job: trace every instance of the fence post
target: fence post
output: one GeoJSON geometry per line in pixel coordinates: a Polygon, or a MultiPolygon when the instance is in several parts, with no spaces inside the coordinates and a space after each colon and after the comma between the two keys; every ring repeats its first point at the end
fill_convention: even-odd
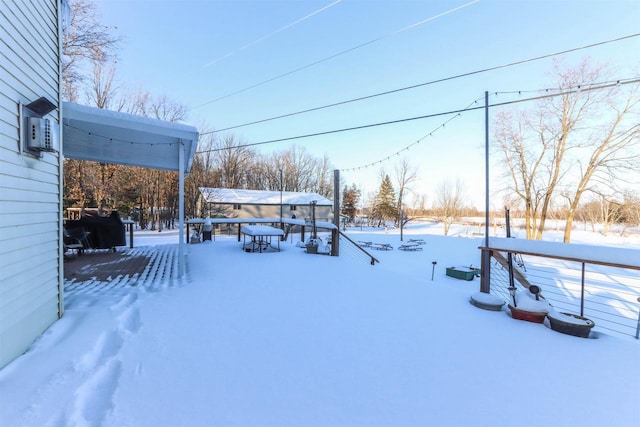
{"type": "Polygon", "coordinates": [[[488,248],[481,249],[481,270],[480,291],[486,293],[490,293],[490,281],[491,273],[490,269],[491,263],[491,252],[488,248]]]}
{"type": "Polygon", "coordinates": [[[585,264],[586,263],[582,262],[581,279],[581,301],[580,316],[584,316],[584,301],[585,281],[585,264]]]}
{"type": "MultiPolygon", "coordinates": [[[[638,320],[636,331],[635,338],[638,339],[640,338],[640,311],[639,309],[638,320]]],[[[640,303],[640,297],[637,298],[638,303],[640,303]]]]}

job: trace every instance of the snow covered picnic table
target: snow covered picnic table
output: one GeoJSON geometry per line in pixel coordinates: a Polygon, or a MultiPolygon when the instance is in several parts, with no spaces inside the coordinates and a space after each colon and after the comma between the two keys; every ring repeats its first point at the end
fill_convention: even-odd
{"type": "Polygon", "coordinates": [[[383,251],[393,250],[393,246],[391,244],[385,243],[376,243],[368,241],[358,241],[359,245],[364,248],[368,248],[378,250],[385,250],[383,251]]]}
{"type": "Polygon", "coordinates": [[[242,249],[247,252],[262,252],[267,250],[270,248],[280,251],[280,237],[284,236],[284,232],[282,229],[269,226],[257,225],[246,225],[241,228],[244,239],[242,249]],[[272,246],[272,238],[277,236],[277,247],[272,246]],[[246,242],[246,236],[252,237],[249,243],[246,242]]]}
{"type": "Polygon", "coordinates": [[[414,243],[412,244],[407,244],[401,245],[397,248],[404,251],[421,251],[423,248],[418,243],[414,243]]]}

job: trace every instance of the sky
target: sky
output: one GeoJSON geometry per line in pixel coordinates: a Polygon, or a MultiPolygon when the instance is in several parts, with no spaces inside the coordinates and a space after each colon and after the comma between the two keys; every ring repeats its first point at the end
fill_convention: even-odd
{"type": "MultiPolygon", "coordinates": [[[[484,93],[538,90],[553,86],[553,59],[548,58],[349,103],[248,126],[236,126],[399,89],[636,34],[640,20],[640,5],[634,1],[518,1],[496,0],[445,1],[371,0],[148,1],[98,0],[102,21],[124,38],[118,61],[118,73],[121,85],[167,96],[188,107],[188,121],[204,131],[219,131],[249,144],[288,139],[255,147],[263,153],[285,150],[296,144],[318,158],[326,155],[347,185],[356,184],[367,192],[379,189],[381,169],[392,176],[399,161],[406,158],[419,175],[411,190],[432,200],[434,190],[443,181],[462,180],[471,203],[484,206],[485,111],[481,110],[298,139],[294,137],[436,114],[484,105],[484,93]]],[[[616,78],[637,77],[640,60],[640,36],[624,40],[563,55],[565,63],[574,64],[588,56],[594,63],[610,63],[616,78]]],[[[491,95],[490,103],[511,100],[518,95],[491,95]]],[[[491,186],[496,186],[500,176],[497,165],[492,163],[491,186]]]]}
{"type": "MultiPolygon", "coordinates": [[[[373,253],[381,261],[374,266],[341,243],[341,257],[307,254],[295,244],[300,235],[280,244],[281,252],[245,253],[234,235],[187,246],[187,277],[171,279],[156,272],[175,264],[178,230],[135,231],[135,247],[128,254],[149,256],[157,260],[149,274],[139,279],[119,275],[110,280],[68,281],[65,285],[65,313],[21,356],[0,370],[0,423],[3,427],[114,426],[120,427],[209,426],[367,426],[510,427],[514,425],[538,426],[629,427],[640,419],[640,342],[629,335],[617,336],[599,323],[604,309],[624,311],[619,303],[597,308],[585,303],[585,315],[596,322],[588,340],[559,333],[541,325],[510,318],[506,306],[500,311],[483,311],[468,302],[479,291],[479,279],[463,281],[446,276],[446,267],[480,264],[479,238],[444,237],[439,223],[410,223],[403,239],[424,239],[423,251],[400,251],[399,230],[348,228],[351,239],[391,244],[395,249],[373,253]]],[[[637,315],[638,286],[630,282],[634,273],[588,265],[587,279],[593,270],[602,273],[596,285],[587,284],[587,298],[619,290],[629,299],[631,332],[637,315]]],[[[589,255],[596,258],[606,244],[638,251],[640,239],[637,234],[624,237],[578,232],[577,242],[595,245],[589,255]]],[[[541,267],[525,255],[530,281],[549,275],[579,274],[579,264],[559,260],[541,267]]],[[[542,295],[579,299],[579,291],[555,280],[548,286],[542,285],[542,295]]],[[[555,242],[556,251],[561,254],[569,246],[555,242]]],[[[553,241],[562,235],[550,231],[545,237],[553,241]]],[[[465,226],[455,225],[453,232],[463,234],[465,226]]],[[[513,238],[525,246],[537,242],[513,238]]]]}

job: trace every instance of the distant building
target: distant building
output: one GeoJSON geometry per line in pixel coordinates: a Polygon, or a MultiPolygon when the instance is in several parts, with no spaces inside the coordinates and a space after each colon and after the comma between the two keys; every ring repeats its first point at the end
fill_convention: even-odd
{"type": "Polygon", "coordinates": [[[282,213],[282,218],[311,219],[311,202],[316,201],[316,220],[330,222],[333,216],[332,211],[332,201],[316,193],[304,193],[300,192],[252,190],[230,189],[201,187],[196,210],[204,217],[251,218],[280,218],[282,213]]]}

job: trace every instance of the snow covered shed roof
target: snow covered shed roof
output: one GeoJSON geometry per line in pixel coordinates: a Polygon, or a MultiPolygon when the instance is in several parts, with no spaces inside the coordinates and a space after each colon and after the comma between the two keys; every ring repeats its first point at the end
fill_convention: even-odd
{"type": "Polygon", "coordinates": [[[181,123],[170,122],[67,102],[62,103],[63,134],[62,153],[64,157],[69,158],[135,166],[165,170],[180,170],[179,155],[180,142],[184,145],[183,170],[189,173],[197,146],[199,134],[197,128],[181,123]]]}
{"type": "MultiPolygon", "coordinates": [[[[200,187],[199,189],[204,199],[208,203],[231,204],[280,205],[281,191],[231,189],[200,187]]],[[[318,206],[333,206],[332,201],[316,193],[308,193],[284,191],[282,194],[282,203],[288,205],[307,205],[312,201],[316,201],[318,206]]]]}

